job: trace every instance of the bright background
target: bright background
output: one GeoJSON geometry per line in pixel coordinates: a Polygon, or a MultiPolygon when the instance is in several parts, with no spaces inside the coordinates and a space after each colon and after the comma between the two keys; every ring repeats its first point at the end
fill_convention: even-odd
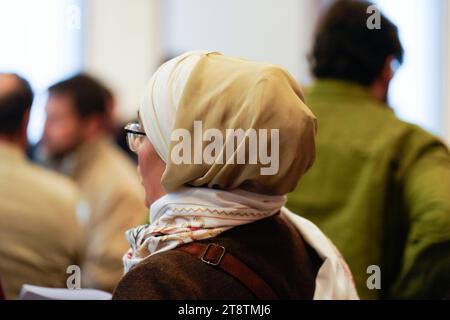
{"type": "MultiPolygon", "coordinates": [[[[286,68],[304,85],[311,81],[307,60],[315,25],[321,10],[330,0],[81,0],[0,0],[0,70],[18,72],[30,80],[37,94],[29,130],[29,138],[34,143],[41,137],[44,119],[45,89],[53,83],[82,70],[90,72],[104,81],[116,94],[119,110],[119,120],[124,121],[134,117],[146,82],[154,70],[165,59],[191,49],[210,49],[233,55],[280,64],[286,68]]],[[[450,143],[450,44],[448,35],[450,30],[450,3],[445,0],[375,0],[381,9],[400,28],[400,35],[406,50],[405,62],[393,82],[390,94],[390,102],[402,119],[422,126],[450,143]]]]}

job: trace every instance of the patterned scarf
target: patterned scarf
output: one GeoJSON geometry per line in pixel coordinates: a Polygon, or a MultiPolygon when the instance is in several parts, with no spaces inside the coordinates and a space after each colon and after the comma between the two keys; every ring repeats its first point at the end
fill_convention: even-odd
{"type": "Polygon", "coordinates": [[[124,264],[126,272],[147,257],[157,253],[167,251],[184,244],[195,241],[215,237],[221,233],[234,227],[246,224],[275,215],[280,211],[286,200],[286,196],[268,196],[241,190],[226,191],[203,188],[184,188],[177,192],[168,194],[153,203],[150,208],[150,224],[141,226],[127,231],[127,237],[131,248],[123,257],[124,264]]]}

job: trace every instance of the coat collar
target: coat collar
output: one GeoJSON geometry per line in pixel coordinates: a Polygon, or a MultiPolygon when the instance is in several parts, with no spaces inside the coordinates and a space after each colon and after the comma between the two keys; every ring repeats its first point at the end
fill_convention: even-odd
{"type": "Polygon", "coordinates": [[[357,83],[335,79],[327,78],[322,78],[324,79],[319,79],[309,88],[308,92],[310,95],[325,96],[338,96],[344,98],[359,99],[367,101],[372,101],[375,103],[380,104],[372,95],[368,88],[357,83]]]}

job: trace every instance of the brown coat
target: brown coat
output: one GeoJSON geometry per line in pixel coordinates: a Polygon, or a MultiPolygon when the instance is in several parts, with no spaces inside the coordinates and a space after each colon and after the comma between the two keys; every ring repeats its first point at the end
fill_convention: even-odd
{"type": "MultiPolygon", "coordinates": [[[[268,283],[280,299],[312,299],[315,287],[315,278],[320,265],[320,258],[305,243],[294,227],[280,216],[278,216],[235,228],[223,233],[216,238],[200,241],[204,243],[216,243],[223,246],[233,255],[246,264],[268,283]]],[[[149,257],[127,273],[121,280],[114,291],[113,299],[255,299],[254,295],[237,280],[221,270],[202,262],[189,254],[175,250],[171,250],[149,257]]]]}

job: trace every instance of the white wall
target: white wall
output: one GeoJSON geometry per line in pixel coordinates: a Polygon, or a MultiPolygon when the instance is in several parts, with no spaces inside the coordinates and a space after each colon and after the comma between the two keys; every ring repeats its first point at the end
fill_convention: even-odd
{"type": "Polygon", "coordinates": [[[159,61],[161,57],[159,36],[160,14],[159,0],[86,0],[86,6],[87,22],[85,26],[85,69],[104,81],[116,94],[119,120],[125,121],[135,117],[144,87],[159,61]]]}
{"type": "Polygon", "coordinates": [[[29,80],[35,93],[35,97],[28,129],[28,138],[34,144],[42,137],[45,115],[46,92],[49,85],[80,70],[82,63],[81,55],[82,39],[81,16],[82,0],[18,0],[12,1],[0,0],[0,71],[5,72],[16,72],[29,80]]]}
{"type": "Polygon", "coordinates": [[[448,0],[375,0],[382,12],[398,26],[400,38],[405,50],[405,56],[403,65],[398,71],[391,84],[389,99],[398,116],[404,120],[417,124],[437,135],[443,137],[443,125],[442,121],[443,105],[443,94],[441,85],[443,74],[442,64],[443,52],[442,42],[445,35],[442,31],[442,5],[448,0]]]}
{"type": "Polygon", "coordinates": [[[226,0],[168,0],[163,2],[163,46],[166,55],[173,56],[188,50],[200,49],[221,51],[226,54],[262,61],[267,61],[281,65],[286,68],[301,82],[305,82],[309,79],[308,67],[306,57],[311,39],[316,16],[320,2],[316,0],[226,0]]]}
{"type": "Polygon", "coordinates": [[[444,128],[444,137],[448,145],[450,145],[450,1],[445,0],[444,27],[443,38],[445,51],[443,56],[445,61],[444,62],[444,77],[443,82],[444,104],[444,112],[443,116],[444,128]]]}

